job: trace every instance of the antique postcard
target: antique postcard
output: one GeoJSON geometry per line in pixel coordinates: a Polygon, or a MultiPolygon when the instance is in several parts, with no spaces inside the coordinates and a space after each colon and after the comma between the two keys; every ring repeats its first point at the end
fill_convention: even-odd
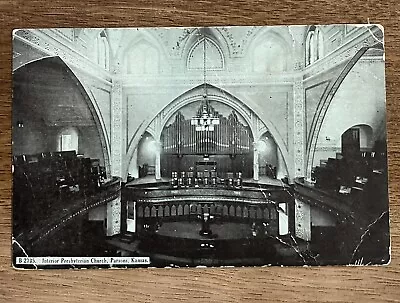
{"type": "Polygon", "coordinates": [[[378,25],[341,25],[156,28],[79,28],[19,29],[13,31],[13,78],[12,131],[13,207],[12,256],[14,268],[36,269],[49,268],[100,268],[297,265],[382,265],[390,263],[390,245],[388,192],[384,39],[383,28],[378,25]]]}

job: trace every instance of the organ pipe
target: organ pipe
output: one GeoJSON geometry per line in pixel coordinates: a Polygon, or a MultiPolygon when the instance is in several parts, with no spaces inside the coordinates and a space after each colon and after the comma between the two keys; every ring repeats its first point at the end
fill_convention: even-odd
{"type": "Polygon", "coordinates": [[[163,141],[163,152],[167,154],[245,154],[251,152],[251,145],[253,141],[251,137],[251,133],[249,127],[241,123],[233,111],[227,118],[219,114],[220,123],[213,126],[215,130],[196,131],[195,125],[191,125],[190,119],[186,119],[179,111],[175,117],[174,122],[164,128],[162,133],[163,141]]]}

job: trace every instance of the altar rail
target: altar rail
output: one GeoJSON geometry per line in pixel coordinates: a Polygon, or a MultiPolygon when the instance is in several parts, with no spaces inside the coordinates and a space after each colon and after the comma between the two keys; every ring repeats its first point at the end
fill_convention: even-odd
{"type": "Polygon", "coordinates": [[[263,224],[270,234],[278,235],[279,221],[279,212],[287,212],[288,208],[282,209],[278,205],[282,203],[293,204],[293,198],[287,187],[275,186],[270,186],[266,188],[249,187],[235,188],[220,187],[174,188],[165,184],[158,184],[158,187],[128,186],[123,190],[123,200],[128,202],[128,217],[134,218],[136,212],[138,231],[140,232],[141,226],[156,226],[157,222],[174,221],[187,221],[198,220],[203,214],[208,213],[215,222],[241,222],[251,224],[263,224]],[[134,202],[136,206],[136,210],[132,206],[134,202]]]}

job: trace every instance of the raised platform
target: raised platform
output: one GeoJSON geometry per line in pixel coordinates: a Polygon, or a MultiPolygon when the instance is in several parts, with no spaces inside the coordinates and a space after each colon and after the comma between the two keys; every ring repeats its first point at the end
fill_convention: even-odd
{"type": "Polygon", "coordinates": [[[201,265],[212,266],[231,265],[231,266],[280,264],[291,265],[303,265],[307,262],[312,263],[306,252],[308,248],[307,244],[299,239],[294,242],[290,236],[269,236],[260,232],[253,234],[252,224],[233,223],[211,224],[210,228],[216,237],[204,237],[199,234],[201,227],[201,222],[171,222],[162,224],[159,230],[133,236],[128,242],[122,234],[106,241],[111,245],[120,249],[126,256],[149,256],[153,266],[197,266],[201,265]]]}
{"type": "MultiPolygon", "coordinates": [[[[169,185],[172,179],[170,178],[166,178],[156,179],[154,175],[150,175],[152,176],[147,176],[142,178],[138,178],[126,184],[127,187],[157,187],[162,186],[169,185]]],[[[256,187],[256,188],[268,186],[272,186],[289,187],[289,186],[280,180],[271,178],[264,176],[260,176],[259,180],[257,181],[251,178],[245,178],[242,183],[244,187],[256,187]]]]}
{"type": "MultiPolygon", "coordinates": [[[[246,264],[251,265],[272,264],[280,264],[282,255],[286,253],[286,248],[275,238],[279,235],[278,212],[278,203],[293,201],[293,197],[290,191],[290,186],[281,181],[263,176],[257,181],[250,179],[243,179],[240,187],[230,186],[220,183],[213,186],[171,186],[171,179],[156,180],[154,176],[149,176],[127,183],[123,191],[123,197],[128,203],[135,202],[137,226],[134,242],[127,242],[123,239],[111,239],[110,244],[119,247],[128,254],[148,256],[161,262],[171,262],[171,264],[212,265],[223,265],[246,264]],[[212,218],[208,227],[200,219],[205,214],[209,214],[212,218]]],[[[295,263],[297,258],[290,247],[289,260],[295,263]]]]}

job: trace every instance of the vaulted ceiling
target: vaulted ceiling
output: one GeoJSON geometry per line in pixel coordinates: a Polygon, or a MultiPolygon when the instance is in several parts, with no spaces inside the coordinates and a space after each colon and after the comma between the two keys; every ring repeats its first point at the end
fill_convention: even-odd
{"type": "Polygon", "coordinates": [[[14,75],[14,85],[13,90],[14,106],[28,115],[33,119],[38,117],[46,126],[90,126],[95,125],[94,119],[86,101],[83,89],[69,68],[58,58],[47,58],[27,65],[17,70],[14,75]]]}

